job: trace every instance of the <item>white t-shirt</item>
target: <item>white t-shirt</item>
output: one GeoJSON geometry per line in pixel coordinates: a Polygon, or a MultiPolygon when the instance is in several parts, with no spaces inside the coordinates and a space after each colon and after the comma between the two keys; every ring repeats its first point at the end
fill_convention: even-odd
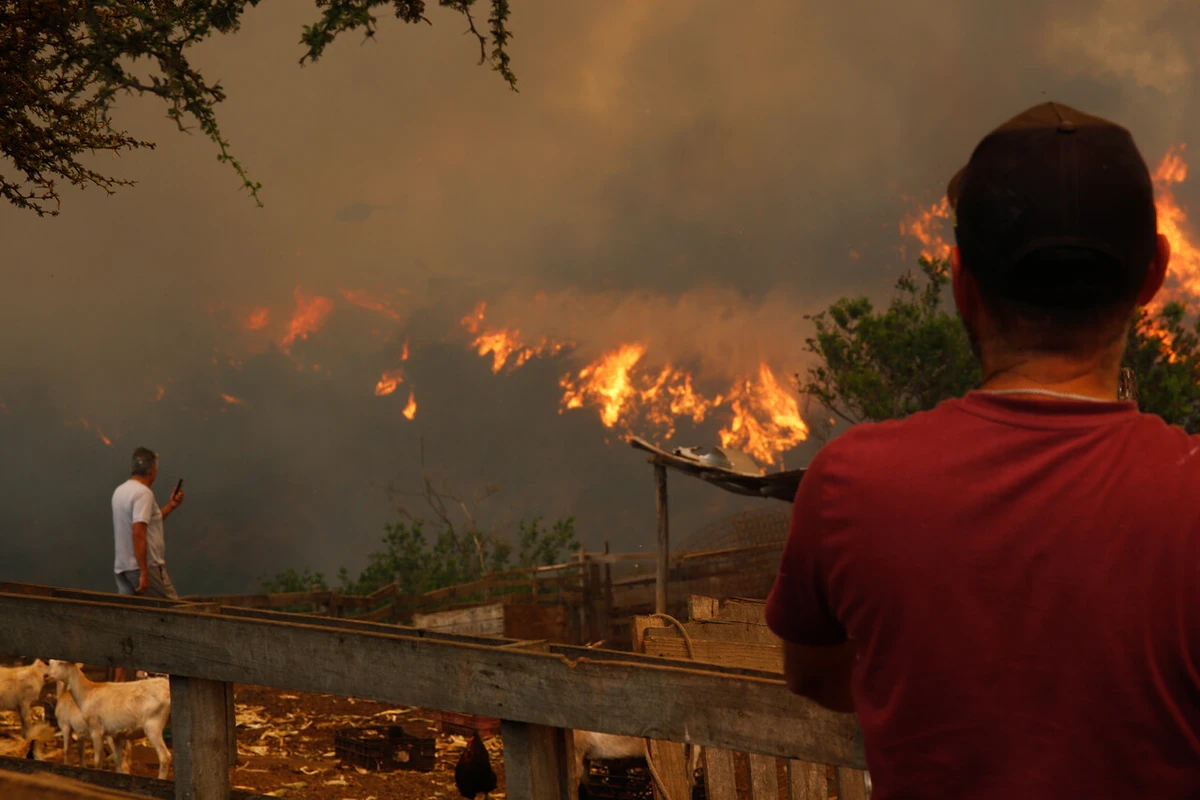
{"type": "Polygon", "coordinates": [[[134,524],[139,522],[147,524],[147,559],[149,567],[165,565],[165,548],[162,514],[151,489],[141,482],[131,478],[116,488],[112,498],[115,553],[114,573],[140,569],[133,548],[132,529],[134,524]]]}

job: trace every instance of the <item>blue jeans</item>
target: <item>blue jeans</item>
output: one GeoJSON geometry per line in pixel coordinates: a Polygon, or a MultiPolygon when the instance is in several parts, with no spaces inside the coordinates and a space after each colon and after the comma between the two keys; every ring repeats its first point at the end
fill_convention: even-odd
{"type": "Polygon", "coordinates": [[[126,595],[134,595],[140,578],[140,570],[136,569],[127,571],[115,573],[115,579],[119,594],[126,595]]]}

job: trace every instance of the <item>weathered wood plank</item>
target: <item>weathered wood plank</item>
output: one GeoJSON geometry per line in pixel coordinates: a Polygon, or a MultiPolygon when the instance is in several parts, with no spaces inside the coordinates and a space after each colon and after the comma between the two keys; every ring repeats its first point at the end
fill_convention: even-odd
{"type": "Polygon", "coordinates": [[[573,663],[558,655],[393,635],[359,633],[328,627],[44,598],[0,595],[0,652],[27,652],[103,665],[133,662],[149,671],[305,691],[321,692],[568,728],[673,740],[834,764],[864,767],[860,733],[852,715],[834,714],[789,693],[782,681],[733,676],[677,667],[583,658],[573,663]]]}
{"type": "Polygon", "coordinates": [[[502,720],[501,729],[505,767],[505,797],[535,800],[578,800],[578,788],[571,778],[573,758],[573,737],[566,731],[552,727],[502,720]]]}
{"type": "Polygon", "coordinates": [[[838,800],[867,800],[868,795],[866,789],[865,774],[862,770],[839,766],[836,771],[838,786],[838,800]]]}
{"type": "Polygon", "coordinates": [[[749,757],[749,783],[751,800],[778,800],[778,786],[777,765],[775,757],[752,754],[749,757]]]}
{"type": "MultiPolygon", "coordinates": [[[[712,641],[732,641],[765,645],[782,646],[782,641],[765,625],[717,619],[684,623],[684,628],[693,639],[702,639],[712,641]]],[[[676,628],[672,627],[653,633],[655,637],[679,638],[680,634],[676,628]]]]}
{"type": "Polygon", "coordinates": [[[789,760],[787,766],[790,796],[790,800],[828,800],[828,784],[825,765],[796,760],[789,760]]]}
{"type": "MultiPolygon", "coordinates": [[[[172,781],[71,766],[56,762],[0,757],[0,770],[33,775],[44,774],[62,776],[91,786],[124,792],[141,798],[145,797],[157,800],[174,800],[175,785],[172,781]]],[[[266,796],[234,789],[230,794],[231,800],[269,800],[266,796]]],[[[0,792],[0,798],[8,800],[7,796],[0,792]]]]}
{"type": "MultiPolygon", "coordinates": [[[[510,637],[500,639],[496,637],[421,629],[368,620],[363,617],[348,620],[314,617],[302,614],[247,608],[222,607],[222,615],[235,618],[297,623],[330,629],[410,636],[432,640],[491,646],[498,646],[519,640],[510,637]]],[[[656,656],[648,656],[627,651],[586,648],[581,646],[550,643],[549,651],[573,660],[581,658],[660,665],[687,666],[656,656]]],[[[748,677],[775,679],[775,675],[766,671],[712,664],[704,664],[703,669],[708,672],[748,677]]]]}
{"type": "Polygon", "coordinates": [[[0,798],[7,800],[146,800],[146,796],[97,787],[63,777],[45,774],[27,775],[12,772],[0,771],[0,798]]]}
{"type": "Polygon", "coordinates": [[[228,731],[226,715],[226,684],[216,681],[174,675],[170,676],[171,698],[171,722],[175,783],[175,800],[228,800],[230,791],[229,778],[228,731]]]}
{"type": "Polygon", "coordinates": [[[692,622],[697,622],[703,620],[709,620],[715,618],[719,612],[720,604],[718,599],[706,596],[693,594],[688,596],[688,619],[692,622]]]}
{"type": "Polygon", "coordinates": [[[704,771],[706,794],[708,800],[737,800],[737,789],[733,753],[728,750],[708,747],[704,749],[704,771]]]}
{"type": "MultiPolygon", "coordinates": [[[[778,646],[728,641],[710,641],[693,639],[695,661],[745,667],[782,674],[782,648],[778,646]]],[[[660,637],[647,632],[644,653],[674,659],[688,659],[687,645],[681,637],[660,637]]]]}
{"type": "Polygon", "coordinates": [[[225,707],[226,749],[228,757],[228,765],[232,767],[238,764],[238,754],[236,736],[236,715],[235,688],[232,683],[224,683],[225,707]]]}
{"type": "Polygon", "coordinates": [[[414,613],[412,624],[416,628],[485,635],[504,636],[504,603],[496,602],[459,610],[442,611],[429,613],[414,613]]]}
{"type": "Polygon", "coordinates": [[[684,744],[674,742],[651,740],[649,744],[649,754],[666,789],[665,798],[658,787],[654,786],[654,795],[657,800],[688,800],[690,796],[690,781],[687,772],[687,761],[684,744]]]}
{"type": "Polygon", "coordinates": [[[760,625],[765,625],[765,601],[736,598],[725,601],[719,618],[726,620],[749,623],[760,625]]]}

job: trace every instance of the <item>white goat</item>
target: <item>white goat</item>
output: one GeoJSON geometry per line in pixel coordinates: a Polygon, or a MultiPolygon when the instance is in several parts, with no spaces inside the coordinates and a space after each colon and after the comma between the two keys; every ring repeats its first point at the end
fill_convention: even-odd
{"type": "Polygon", "coordinates": [[[0,710],[18,712],[21,720],[21,736],[28,738],[30,734],[32,721],[32,705],[39,699],[47,674],[48,668],[46,663],[38,659],[31,665],[20,667],[0,668],[0,710]]]}
{"type": "Polygon", "coordinates": [[[82,714],[93,748],[93,764],[96,769],[100,766],[103,739],[110,736],[117,772],[128,773],[129,767],[122,757],[125,742],[144,735],[155,749],[158,759],[158,777],[165,780],[172,755],[163,741],[163,731],[170,717],[170,698],[169,681],[165,678],[154,678],[124,683],[99,683],[88,680],[75,663],[51,660],[49,674],[55,681],[63,681],[82,714]]]}
{"type": "MultiPolygon", "coordinates": [[[[586,760],[600,760],[634,758],[645,759],[653,772],[648,750],[648,742],[645,738],[574,730],[574,753],[576,772],[581,783],[586,787],[589,776],[585,766],[586,760]]],[[[689,789],[693,786],[695,773],[699,760],[700,748],[693,745],[685,745],[688,755],[688,773],[687,777],[689,789]]]]}
{"type": "MultiPolygon", "coordinates": [[[[70,755],[72,743],[72,734],[75,735],[78,746],[78,764],[84,767],[85,747],[85,740],[90,737],[89,728],[78,705],[62,680],[57,680],[56,685],[56,703],[54,715],[58,723],[63,742],[63,763],[70,763],[70,755]]],[[[105,737],[110,750],[115,752],[116,746],[112,737],[105,737]]]]}

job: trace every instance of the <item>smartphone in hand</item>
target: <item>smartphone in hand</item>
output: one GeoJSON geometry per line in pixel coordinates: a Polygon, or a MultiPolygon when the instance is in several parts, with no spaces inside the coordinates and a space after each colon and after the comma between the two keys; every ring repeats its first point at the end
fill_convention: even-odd
{"type": "Polygon", "coordinates": [[[182,477],[178,482],[173,492],[172,491],[171,500],[181,491],[183,483],[182,477]]]}

